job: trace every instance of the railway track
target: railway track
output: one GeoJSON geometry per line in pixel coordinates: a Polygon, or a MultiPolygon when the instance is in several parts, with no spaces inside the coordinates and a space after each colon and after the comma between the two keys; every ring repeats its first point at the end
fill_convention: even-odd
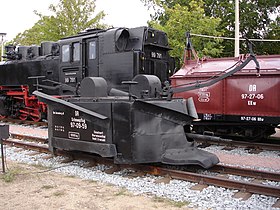
{"type": "Polygon", "coordinates": [[[41,126],[43,127],[47,127],[48,125],[48,123],[46,122],[39,122],[27,120],[24,120],[16,119],[8,117],[9,118],[3,118],[2,117],[1,122],[5,123],[9,123],[21,125],[31,125],[41,127],[41,126]]]}
{"type": "Polygon", "coordinates": [[[229,139],[225,139],[218,137],[210,136],[206,136],[190,134],[188,132],[187,137],[194,139],[197,143],[201,144],[200,145],[200,147],[207,147],[213,145],[221,146],[225,146],[227,149],[242,148],[253,150],[256,152],[260,152],[264,150],[271,151],[280,151],[280,138],[279,140],[279,144],[260,143],[256,142],[252,142],[240,141],[229,139]],[[201,138],[198,137],[201,136],[201,138]]]}
{"type": "MultiPolygon", "coordinates": [[[[200,185],[212,185],[220,187],[224,187],[230,189],[237,189],[242,192],[246,192],[254,194],[260,194],[278,197],[280,197],[280,187],[269,186],[259,183],[240,181],[228,179],[228,176],[219,176],[222,174],[228,175],[229,174],[244,176],[243,169],[240,168],[230,167],[230,169],[226,166],[220,166],[219,164],[215,170],[218,174],[214,176],[212,175],[199,174],[197,173],[178,170],[173,170],[162,168],[158,168],[158,175],[163,175],[161,176],[167,175],[175,179],[179,179],[187,181],[196,182],[200,185]]],[[[280,174],[278,173],[262,172],[264,171],[252,170],[247,170],[246,178],[249,176],[253,178],[262,177],[267,177],[264,179],[273,179],[278,182],[280,181],[280,174]],[[256,172],[257,176],[253,175],[256,172]]],[[[210,169],[211,172],[214,169],[210,169]]],[[[151,169],[154,170],[156,169],[151,169]]]]}
{"type": "MultiPolygon", "coordinates": [[[[47,144],[40,144],[33,142],[29,142],[23,141],[23,137],[22,139],[14,139],[8,138],[10,139],[3,140],[4,144],[6,145],[13,146],[25,149],[32,150],[44,153],[50,153],[47,144]]],[[[31,141],[33,141],[37,138],[33,137],[32,137],[31,141]]],[[[39,139],[40,142],[43,139],[39,139]]],[[[27,139],[26,137],[25,141],[27,139]]]]}
{"type": "MultiPolygon", "coordinates": [[[[97,163],[101,162],[107,164],[113,165],[115,169],[112,171],[116,171],[128,168],[147,173],[171,178],[172,179],[178,179],[197,183],[197,189],[202,189],[210,185],[231,189],[235,189],[239,190],[239,194],[245,193],[246,195],[259,194],[271,196],[280,198],[280,187],[277,187],[265,184],[266,180],[277,182],[280,182],[280,173],[256,170],[222,165],[218,165],[208,170],[204,170],[195,168],[191,168],[192,170],[187,169],[187,171],[180,170],[173,167],[168,168],[160,166],[142,165],[114,165],[110,159],[99,158],[95,156],[87,155],[79,153],[70,153],[62,152],[58,155],[65,155],[74,157],[74,159],[87,159],[97,163]],[[245,177],[250,177],[251,181],[234,180],[229,178],[231,175],[245,177]]],[[[42,138],[23,136],[17,135],[11,136],[19,139],[14,139],[10,138],[4,141],[4,144],[37,151],[44,153],[49,153],[48,147],[46,143],[46,139],[42,138]]]]}
{"type": "MultiPolygon", "coordinates": [[[[262,151],[280,151],[280,138],[274,137],[272,143],[263,143],[257,142],[243,141],[228,139],[224,139],[219,137],[211,136],[195,135],[190,133],[186,133],[187,137],[195,140],[199,145],[199,147],[205,148],[211,146],[211,145],[224,146],[226,150],[229,150],[237,148],[244,148],[249,150],[253,153],[258,153],[262,151]]],[[[0,120],[2,121],[0,122],[22,125],[30,125],[40,127],[46,127],[48,126],[47,122],[43,122],[27,121],[29,120],[24,121],[17,119],[9,118],[5,118],[0,120]]],[[[23,138],[25,137],[20,137],[20,135],[19,134],[17,138],[23,138]]]]}

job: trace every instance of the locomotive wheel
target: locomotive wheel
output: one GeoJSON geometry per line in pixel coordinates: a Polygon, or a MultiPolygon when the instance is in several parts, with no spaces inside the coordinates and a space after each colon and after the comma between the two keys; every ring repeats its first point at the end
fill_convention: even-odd
{"type": "Polygon", "coordinates": [[[7,118],[8,117],[4,115],[0,115],[0,120],[7,118]]]}
{"type": "Polygon", "coordinates": [[[19,119],[23,121],[25,121],[27,119],[28,115],[23,113],[19,115],[19,119]]]}
{"type": "Polygon", "coordinates": [[[39,122],[42,118],[41,114],[38,110],[34,110],[34,112],[32,113],[30,113],[30,118],[35,122],[39,122]]]}
{"type": "Polygon", "coordinates": [[[36,117],[31,116],[30,118],[35,122],[39,122],[41,119],[41,117],[40,116],[36,117]]]}
{"type": "Polygon", "coordinates": [[[29,113],[28,115],[28,110],[27,110],[23,108],[19,110],[18,113],[18,118],[23,121],[27,120],[29,113]]]}

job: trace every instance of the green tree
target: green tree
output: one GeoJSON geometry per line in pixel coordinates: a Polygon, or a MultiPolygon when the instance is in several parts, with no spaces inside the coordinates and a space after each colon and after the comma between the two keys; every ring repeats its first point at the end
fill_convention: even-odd
{"type": "Polygon", "coordinates": [[[19,33],[13,41],[17,44],[25,45],[38,44],[43,41],[49,40],[56,41],[66,36],[70,36],[82,31],[88,28],[104,28],[109,27],[104,24],[100,24],[100,22],[104,17],[105,15],[103,11],[100,12],[94,16],[95,6],[95,0],[60,0],[57,6],[51,4],[48,9],[54,14],[50,16],[46,16],[36,11],[34,11],[40,18],[38,22],[31,28],[27,30],[22,33],[19,33]]]}
{"type": "MultiPolygon", "coordinates": [[[[240,35],[243,37],[258,39],[279,39],[279,31],[280,27],[278,19],[278,26],[277,24],[277,20],[272,18],[280,12],[279,0],[259,0],[243,1],[239,0],[240,26],[240,35]],[[276,36],[270,36],[276,33],[278,33],[276,36]]],[[[222,20],[219,28],[225,29],[225,36],[234,37],[235,27],[235,6],[234,1],[223,1],[205,0],[205,8],[206,14],[210,15],[214,17],[220,17],[222,20]]],[[[266,42],[255,42],[255,46],[254,51],[258,54],[269,54],[280,53],[280,49],[275,44],[266,42]],[[267,48],[269,45],[272,47],[267,48]]],[[[225,53],[228,55],[233,55],[234,43],[233,41],[224,41],[223,43],[226,47],[225,53]]],[[[242,50],[243,45],[241,45],[242,50]]]]}
{"type": "MultiPolygon", "coordinates": [[[[280,47],[279,42],[262,42],[258,44],[258,50],[262,50],[263,54],[280,54],[280,47]]],[[[280,17],[277,17],[276,20],[271,23],[269,27],[269,31],[268,29],[265,36],[266,38],[267,39],[276,40],[280,40],[280,17]]]]}
{"type": "MultiPolygon", "coordinates": [[[[243,37],[259,39],[279,39],[279,31],[280,27],[279,20],[279,15],[280,11],[279,0],[252,0],[248,1],[240,0],[240,33],[243,37]]],[[[235,25],[235,5],[233,0],[228,1],[220,0],[204,0],[204,6],[205,14],[208,16],[221,19],[221,21],[218,30],[223,30],[225,36],[230,37],[234,37],[235,25]]],[[[156,8],[156,13],[151,17],[155,20],[158,20],[163,26],[169,18],[161,8],[164,6],[171,8],[176,4],[189,7],[191,0],[140,0],[147,5],[156,8]]],[[[274,42],[270,43],[266,42],[255,42],[256,46],[253,50],[258,54],[280,54],[280,48],[274,42]]],[[[234,48],[234,41],[225,40],[220,44],[224,46],[223,56],[233,56],[234,48]]]]}
{"type": "MultiPolygon", "coordinates": [[[[185,46],[185,33],[188,32],[202,34],[210,34],[216,36],[220,36],[222,33],[217,30],[220,22],[220,18],[211,18],[206,16],[204,11],[203,4],[202,0],[192,0],[188,6],[182,6],[176,3],[173,7],[169,8],[163,5],[165,17],[169,17],[164,20],[160,18],[149,22],[149,25],[155,28],[165,31],[169,37],[169,41],[170,45],[173,49],[171,53],[174,57],[182,58],[185,46]],[[161,23],[164,21],[164,24],[161,23]]],[[[198,53],[200,57],[205,56],[218,57],[222,52],[222,48],[219,44],[220,40],[210,40],[204,41],[198,37],[192,37],[192,43],[195,49],[198,53]]]]}

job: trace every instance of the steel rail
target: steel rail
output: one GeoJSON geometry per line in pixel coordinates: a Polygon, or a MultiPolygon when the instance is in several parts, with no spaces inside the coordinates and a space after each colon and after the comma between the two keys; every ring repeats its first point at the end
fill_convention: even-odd
{"type": "Polygon", "coordinates": [[[251,177],[257,179],[264,179],[273,181],[280,182],[280,173],[272,172],[268,171],[254,170],[256,169],[246,168],[237,167],[229,166],[217,165],[209,169],[208,170],[225,174],[230,174],[242,176],[251,177]]]}
{"type": "Polygon", "coordinates": [[[48,125],[48,123],[46,122],[39,122],[28,120],[24,120],[16,119],[8,117],[6,118],[2,118],[0,121],[4,122],[5,123],[13,123],[27,125],[43,126],[47,127],[48,125]]]}
{"type": "MultiPolygon", "coordinates": [[[[139,165],[119,165],[118,168],[131,168],[136,170],[140,170],[150,174],[158,175],[163,176],[167,175],[174,179],[178,179],[187,181],[196,182],[200,184],[214,185],[215,186],[222,187],[230,189],[235,189],[252,193],[266,195],[271,196],[280,197],[280,187],[278,187],[256,183],[232,180],[223,177],[206,175],[193,172],[184,171],[169,169],[161,167],[148,165],[139,165]]],[[[247,176],[257,178],[261,178],[271,180],[279,181],[280,174],[278,173],[267,172],[250,169],[238,168],[234,167],[218,165],[209,170],[216,171],[222,173],[228,173],[236,175],[247,176]]],[[[23,148],[30,149],[37,151],[46,153],[50,153],[47,145],[41,145],[29,142],[21,142],[21,140],[16,140],[8,139],[3,141],[5,145],[6,144],[23,148]]],[[[99,158],[88,155],[85,156],[84,154],[80,153],[81,157],[85,157],[89,158],[92,157],[96,161],[104,159],[105,158],[99,158]]],[[[59,153],[64,155],[69,154],[68,153],[59,153]]],[[[73,155],[77,157],[77,153],[73,155]]]]}
{"type": "Polygon", "coordinates": [[[200,139],[194,135],[189,134],[187,135],[194,139],[197,143],[201,143],[217,145],[221,146],[238,147],[252,149],[259,150],[276,151],[280,151],[280,141],[279,139],[279,144],[258,143],[256,142],[237,141],[228,139],[224,139],[217,137],[208,136],[204,136],[204,139],[200,139]]]}
{"type": "Polygon", "coordinates": [[[167,175],[171,177],[171,178],[183,180],[187,181],[196,182],[200,184],[204,184],[217,186],[226,188],[231,189],[237,189],[241,191],[244,191],[249,192],[255,194],[259,194],[277,197],[280,197],[280,187],[276,187],[262,184],[253,183],[241,181],[231,180],[230,179],[216,176],[212,176],[199,174],[191,172],[182,171],[163,168],[150,168],[150,172],[147,167],[147,171],[153,174],[162,175],[162,176],[167,175]]]}
{"type": "Polygon", "coordinates": [[[36,142],[46,143],[48,142],[48,138],[39,137],[33,136],[24,135],[20,134],[10,133],[10,138],[16,139],[20,139],[25,140],[36,142]]]}
{"type": "Polygon", "coordinates": [[[36,144],[32,142],[26,142],[19,140],[9,139],[5,139],[7,140],[3,140],[3,142],[5,145],[9,145],[18,147],[22,148],[29,149],[40,152],[45,153],[50,153],[50,152],[47,145],[43,144],[39,145],[40,144],[36,144]]]}

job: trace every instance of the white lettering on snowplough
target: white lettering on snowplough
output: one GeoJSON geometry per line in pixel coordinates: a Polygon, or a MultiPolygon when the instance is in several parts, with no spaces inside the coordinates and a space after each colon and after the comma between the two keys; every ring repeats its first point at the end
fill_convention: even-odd
{"type": "Polygon", "coordinates": [[[105,136],[103,131],[98,131],[94,130],[92,134],[92,140],[96,141],[105,142],[106,140],[106,136],[105,136]]]}

